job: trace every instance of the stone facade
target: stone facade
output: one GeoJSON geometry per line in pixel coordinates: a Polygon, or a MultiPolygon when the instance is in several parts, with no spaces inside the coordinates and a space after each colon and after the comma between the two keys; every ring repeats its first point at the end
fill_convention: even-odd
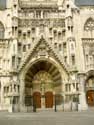
{"type": "Polygon", "coordinates": [[[57,108],[57,110],[67,111],[80,110],[85,110],[94,105],[94,6],[76,6],[74,0],[7,0],[7,5],[6,9],[0,11],[0,110],[17,111],[25,111],[23,112],[33,111],[34,106],[38,109],[42,110],[51,109],[57,108]]]}

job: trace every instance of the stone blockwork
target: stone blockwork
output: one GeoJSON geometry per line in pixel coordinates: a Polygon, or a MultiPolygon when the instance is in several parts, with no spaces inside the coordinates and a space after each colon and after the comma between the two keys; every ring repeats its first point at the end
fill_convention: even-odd
{"type": "Polygon", "coordinates": [[[22,111],[26,112],[29,111],[33,111],[35,107],[41,110],[45,110],[51,108],[56,108],[63,111],[86,110],[90,106],[94,106],[94,44],[94,5],[90,6],[86,5],[82,5],[76,6],[74,0],[7,0],[6,6],[7,7],[0,11],[0,110],[17,111],[22,111]]]}

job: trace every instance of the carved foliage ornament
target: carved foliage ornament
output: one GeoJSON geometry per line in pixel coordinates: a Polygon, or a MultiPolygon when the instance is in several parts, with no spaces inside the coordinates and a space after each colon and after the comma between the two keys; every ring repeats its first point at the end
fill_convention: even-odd
{"type": "Polygon", "coordinates": [[[50,51],[50,50],[46,45],[43,40],[42,42],[41,40],[41,43],[38,47],[36,51],[37,53],[36,57],[37,56],[48,56],[50,51]]]}

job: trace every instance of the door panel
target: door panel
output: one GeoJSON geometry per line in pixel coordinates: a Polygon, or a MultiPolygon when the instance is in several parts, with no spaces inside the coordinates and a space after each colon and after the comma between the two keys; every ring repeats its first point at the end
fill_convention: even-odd
{"type": "Polygon", "coordinates": [[[34,92],[33,97],[33,104],[36,105],[36,108],[41,108],[41,93],[39,92],[34,92]]]}
{"type": "Polygon", "coordinates": [[[53,108],[53,93],[51,92],[46,92],[45,95],[45,107],[48,108],[53,108]]]}
{"type": "Polygon", "coordinates": [[[93,90],[89,90],[87,93],[87,102],[89,106],[94,106],[94,91],[93,90]]]}

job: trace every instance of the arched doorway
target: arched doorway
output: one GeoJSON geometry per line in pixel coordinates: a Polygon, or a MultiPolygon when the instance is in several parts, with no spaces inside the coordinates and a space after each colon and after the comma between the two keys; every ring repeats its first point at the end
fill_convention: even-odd
{"type": "MultiPolygon", "coordinates": [[[[32,102],[31,106],[32,105],[33,107],[33,104],[36,105],[36,108],[43,108],[41,107],[48,108],[53,108],[54,104],[54,94],[55,94],[59,95],[62,91],[62,86],[61,88],[62,84],[61,75],[59,71],[52,63],[45,61],[40,61],[36,63],[31,66],[31,67],[26,74],[25,79],[25,100],[33,100],[31,101],[27,101],[26,105],[28,102],[32,102]],[[30,98],[27,97],[29,96],[30,98]]],[[[62,99],[60,103],[57,104],[61,104],[62,103],[62,99]]]]}
{"type": "Polygon", "coordinates": [[[86,96],[87,100],[87,104],[90,106],[94,106],[94,90],[89,90],[88,92],[87,90],[86,96]]]}
{"type": "Polygon", "coordinates": [[[86,98],[88,106],[91,106],[89,107],[94,106],[94,76],[90,76],[86,81],[86,87],[85,85],[86,93],[86,98]]]}

